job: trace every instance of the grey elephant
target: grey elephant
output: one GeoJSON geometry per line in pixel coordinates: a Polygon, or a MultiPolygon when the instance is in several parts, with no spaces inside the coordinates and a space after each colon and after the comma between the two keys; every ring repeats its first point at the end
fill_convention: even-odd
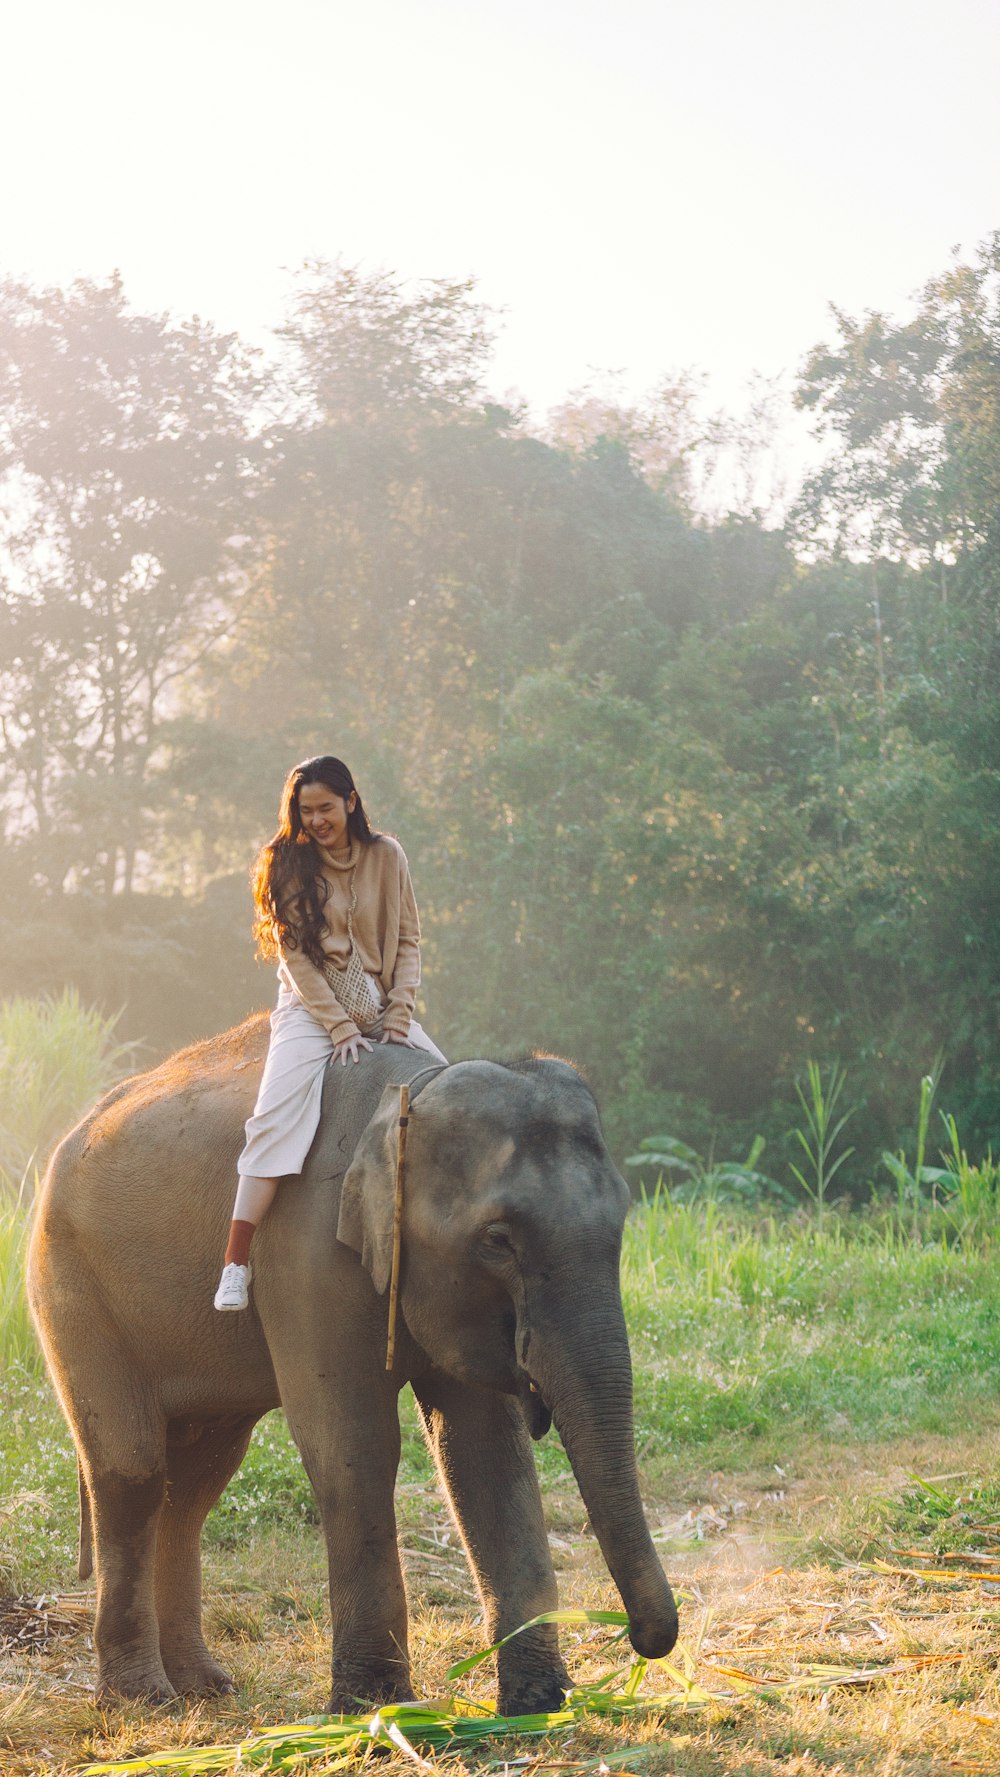
{"type": "MultiPolygon", "coordinates": [[[[266,1050],[267,1021],[259,1017],[113,1089],[59,1146],[40,1194],[29,1259],[29,1297],[52,1374],[78,1449],[81,1487],[81,1577],[91,1572],[91,1537],[98,1573],[95,1636],[100,1691],[154,1699],[231,1688],[231,1679],[205,1647],[201,1621],[200,1533],[206,1516],[243,1458],[256,1420],[281,1404],[315,1492],[328,1550],[333,1641],[331,1711],[411,1697],[406,1608],[392,1499],[399,1456],[398,1391],[409,1382],[484,1605],[487,1635],[494,1641],[558,1604],[530,1441],[556,1423],[641,1655],[664,1656],[677,1638],[677,1610],[644,1521],[634,1455],[630,1358],[619,1292],[620,1245],[628,1193],[605,1148],[592,1094],[571,1065],[549,1058],[508,1066],[473,1060],[427,1071],[426,1055],[382,1046],[355,1067],[328,1070],[321,1127],[301,1178],[287,1181],[258,1236],[251,1310],[234,1316],[213,1311],[213,1284],[230,1212],[233,1172],[266,1050]],[[400,1081],[413,1079],[414,1103],[409,1123],[397,1341],[392,1372],[385,1365],[400,1081]]],[[[498,1654],[499,1707],[508,1715],[559,1706],[569,1682],[551,1624],[519,1635],[498,1654]]]]}

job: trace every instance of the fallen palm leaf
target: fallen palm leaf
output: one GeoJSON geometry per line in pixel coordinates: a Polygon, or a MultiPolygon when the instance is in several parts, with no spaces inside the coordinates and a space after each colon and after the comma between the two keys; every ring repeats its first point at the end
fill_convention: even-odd
{"type": "Polygon", "coordinates": [[[860,1564],[865,1570],[891,1576],[917,1578],[927,1581],[938,1581],[1000,1584],[1000,1572],[974,1569],[917,1567],[898,1566],[877,1558],[873,1562],[860,1564]]]}
{"type": "Polygon", "coordinates": [[[453,1682],[486,1661],[501,1648],[525,1632],[537,1626],[548,1624],[577,1624],[590,1623],[616,1626],[620,1633],[613,1638],[612,1645],[623,1638],[629,1627],[627,1615],[620,1611],[559,1610],[543,1613],[529,1620],[493,1644],[474,1655],[453,1665],[446,1674],[448,1681],[453,1682]]]}

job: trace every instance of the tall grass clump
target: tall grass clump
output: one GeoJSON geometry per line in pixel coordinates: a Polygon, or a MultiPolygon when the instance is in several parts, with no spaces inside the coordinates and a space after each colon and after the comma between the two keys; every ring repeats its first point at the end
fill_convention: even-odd
{"type": "Polygon", "coordinates": [[[126,1073],[134,1061],[135,1045],[118,1042],[114,1034],[119,1014],[107,1015],[82,1003],[76,989],[68,988],[58,995],[16,996],[0,1002],[0,1360],[4,1377],[19,1368],[40,1373],[42,1363],[24,1293],[24,1266],[30,1223],[30,1208],[42,1163],[49,1151],[100,1094],[126,1073]]]}
{"type": "Polygon", "coordinates": [[[15,1196],[35,1165],[41,1165],[54,1145],[103,1091],[126,1074],[134,1063],[135,1045],[116,1041],[115,1030],[120,1013],[109,1015],[82,1003],[76,990],[70,987],[58,995],[16,996],[0,1002],[0,1188],[15,1196]]]}
{"type": "Polygon", "coordinates": [[[918,1130],[917,1160],[911,1173],[907,1166],[905,1153],[882,1156],[897,1182],[897,1199],[889,1216],[900,1237],[918,1243],[932,1237],[948,1244],[986,1250],[1000,1239],[1000,1166],[989,1151],[977,1165],[971,1162],[962,1144],[953,1114],[940,1113],[944,1134],[939,1167],[922,1164],[928,1137],[926,1127],[918,1130]]]}
{"type": "Polygon", "coordinates": [[[835,1113],[846,1082],[846,1075],[839,1063],[833,1062],[826,1082],[819,1064],[811,1060],[807,1064],[807,1087],[795,1081],[795,1090],[806,1121],[806,1129],[799,1127],[792,1132],[803,1153],[803,1167],[792,1164],[790,1169],[804,1193],[814,1206],[819,1220],[823,1218],[830,1186],[838,1170],[854,1153],[854,1148],[843,1148],[835,1155],[837,1144],[856,1107],[851,1107],[837,1119],[835,1113]]]}
{"type": "Polygon", "coordinates": [[[954,1116],[942,1114],[948,1144],[942,1154],[944,1178],[939,1182],[938,1197],[941,1217],[953,1239],[982,1245],[995,1238],[1000,1230],[1000,1166],[989,1152],[978,1165],[971,1163],[961,1143],[954,1116]]]}
{"type": "Polygon", "coordinates": [[[0,1198],[0,1373],[6,1378],[17,1367],[33,1372],[40,1372],[42,1365],[41,1355],[32,1324],[24,1289],[24,1270],[30,1223],[30,1216],[21,1198],[6,1201],[0,1198]]]}

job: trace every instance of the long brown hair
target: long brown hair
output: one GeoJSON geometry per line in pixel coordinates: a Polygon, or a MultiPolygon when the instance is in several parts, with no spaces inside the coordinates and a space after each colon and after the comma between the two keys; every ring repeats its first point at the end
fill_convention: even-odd
{"type": "Polygon", "coordinates": [[[380,835],[372,830],[349,768],[335,756],[323,755],[300,762],[290,770],[283,788],[276,831],[260,850],[251,874],[255,911],[254,932],[261,958],[277,957],[280,949],[301,950],[316,967],[322,967],[323,908],[329,893],[316,844],[303,827],[299,805],[299,793],[303,785],[321,783],[346,800],[354,793],[356,803],[348,816],[348,830],[351,840],[365,846],[376,842],[380,835]]]}

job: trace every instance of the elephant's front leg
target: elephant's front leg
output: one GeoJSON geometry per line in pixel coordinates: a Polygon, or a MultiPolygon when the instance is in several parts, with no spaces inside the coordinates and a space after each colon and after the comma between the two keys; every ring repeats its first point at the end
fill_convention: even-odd
{"type": "MultiPolygon", "coordinates": [[[[558,1606],[557,1587],[551,1561],[530,1440],[520,1407],[516,1401],[441,1378],[413,1385],[428,1437],[479,1587],[490,1641],[497,1641],[527,1621],[558,1606]]],[[[497,1655],[500,1713],[519,1714],[561,1708],[570,1682],[559,1652],[556,1626],[542,1625],[516,1638],[497,1655]]]]}
{"type": "Polygon", "coordinates": [[[330,1712],[355,1711],[360,1703],[388,1703],[412,1698],[408,1650],[406,1597],[399,1556],[393,1496],[400,1449],[397,1399],[383,1382],[367,1390],[355,1384],[356,1399],[339,1398],[336,1413],[315,1413],[316,1402],[299,1410],[286,1400],[286,1413],[316,1495],[327,1544],[333,1648],[330,1712]]]}

